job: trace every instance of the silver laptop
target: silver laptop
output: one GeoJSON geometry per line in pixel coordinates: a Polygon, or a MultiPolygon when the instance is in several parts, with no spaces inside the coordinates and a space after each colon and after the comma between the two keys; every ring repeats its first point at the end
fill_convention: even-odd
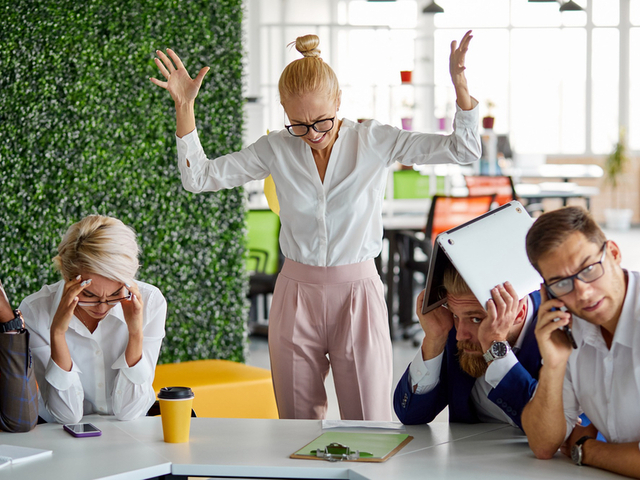
{"type": "Polygon", "coordinates": [[[442,286],[443,274],[447,265],[452,264],[461,275],[483,307],[491,297],[491,289],[507,280],[512,284],[520,299],[539,288],[542,279],[530,263],[526,254],[525,239],[528,231],[534,221],[522,205],[517,201],[512,201],[466,223],[442,233],[436,238],[430,261],[422,312],[426,313],[442,305],[445,301],[442,286]]]}

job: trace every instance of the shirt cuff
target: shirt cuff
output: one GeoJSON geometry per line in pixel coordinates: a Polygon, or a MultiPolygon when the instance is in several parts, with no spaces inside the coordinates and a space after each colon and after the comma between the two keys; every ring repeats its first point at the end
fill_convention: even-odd
{"type": "Polygon", "coordinates": [[[197,129],[196,129],[180,138],[176,136],[177,150],[179,159],[189,159],[190,163],[197,159],[197,153],[203,150],[198,135],[197,129]]]}
{"type": "Polygon", "coordinates": [[[518,362],[516,355],[510,350],[505,357],[494,360],[489,364],[485,374],[485,380],[490,384],[492,388],[496,388],[501,381],[518,362]]]}
{"type": "Polygon", "coordinates": [[[51,357],[45,371],[45,380],[54,388],[59,391],[64,391],[69,389],[76,381],[80,382],[79,375],[82,371],[76,366],[76,362],[72,362],[72,370],[67,372],[59,367],[51,357]]]}
{"type": "Polygon", "coordinates": [[[141,385],[149,381],[152,372],[145,360],[144,351],[140,360],[133,366],[129,367],[126,361],[125,353],[122,354],[114,363],[111,368],[122,372],[129,381],[136,385],[141,385]]]}
{"type": "Polygon", "coordinates": [[[455,123],[456,127],[477,128],[479,124],[479,102],[470,110],[464,111],[456,102],[455,105],[456,106],[455,123]]]}
{"type": "Polygon", "coordinates": [[[409,368],[412,391],[417,394],[425,394],[432,390],[439,382],[440,373],[444,352],[430,360],[424,361],[422,357],[422,351],[419,350],[409,368]]]}

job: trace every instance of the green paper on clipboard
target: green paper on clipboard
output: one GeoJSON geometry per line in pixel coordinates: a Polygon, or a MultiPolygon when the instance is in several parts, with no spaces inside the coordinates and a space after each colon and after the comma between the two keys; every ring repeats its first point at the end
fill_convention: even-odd
{"type": "Polygon", "coordinates": [[[290,458],[338,461],[384,462],[411,441],[414,437],[404,434],[360,433],[338,432],[326,432],[290,456],[290,458]]]}

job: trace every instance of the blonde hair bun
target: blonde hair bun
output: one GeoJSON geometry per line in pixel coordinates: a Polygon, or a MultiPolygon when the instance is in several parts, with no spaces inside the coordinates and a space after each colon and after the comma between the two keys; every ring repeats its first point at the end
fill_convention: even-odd
{"type": "Polygon", "coordinates": [[[338,80],[336,75],[329,65],[320,58],[319,39],[317,35],[309,34],[297,38],[295,42],[290,42],[289,47],[295,44],[296,49],[304,56],[289,63],[282,72],[278,84],[280,100],[283,105],[290,99],[311,93],[316,94],[323,94],[333,101],[339,102],[340,96],[340,89],[338,80]]]}
{"type": "Polygon", "coordinates": [[[317,48],[319,45],[320,41],[318,36],[313,34],[309,34],[297,38],[295,42],[295,47],[297,51],[301,53],[305,57],[320,57],[321,50],[317,48]]]}

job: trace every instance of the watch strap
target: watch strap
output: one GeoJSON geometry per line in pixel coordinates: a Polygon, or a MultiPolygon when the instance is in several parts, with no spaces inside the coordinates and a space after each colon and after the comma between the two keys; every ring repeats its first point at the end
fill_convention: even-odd
{"type": "Polygon", "coordinates": [[[575,442],[575,445],[581,445],[589,439],[591,439],[595,438],[588,435],[586,435],[582,437],[575,442]]]}
{"type": "Polygon", "coordinates": [[[4,333],[12,331],[16,331],[20,332],[25,329],[24,319],[19,309],[13,310],[14,318],[8,322],[0,323],[0,332],[4,333]]]}
{"type": "Polygon", "coordinates": [[[571,456],[577,466],[582,466],[583,453],[583,449],[582,447],[585,442],[590,439],[594,438],[588,435],[585,435],[576,441],[572,449],[571,456]]]}

